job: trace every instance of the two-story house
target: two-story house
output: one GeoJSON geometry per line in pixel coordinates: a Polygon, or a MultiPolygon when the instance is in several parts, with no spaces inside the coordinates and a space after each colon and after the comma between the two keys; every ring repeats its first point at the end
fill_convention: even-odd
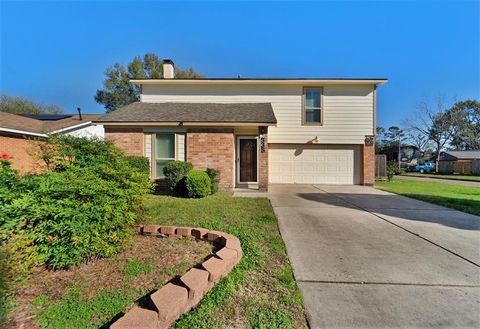
{"type": "Polygon", "coordinates": [[[164,64],[164,79],[131,80],[141,88],[140,101],[103,116],[97,122],[105,126],[105,136],[112,140],[128,154],[145,156],[151,161],[151,179],[162,178],[164,165],[170,160],[184,160],[192,162],[196,169],[214,168],[221,171],[221,188],[254,187],[265,190],[269,183],[360,184],[370,185],[374,183],[374,147],[376,96],[376,86],[387,83],[385,79],[175,79],[173,62],[166,60],[164,64]]]}

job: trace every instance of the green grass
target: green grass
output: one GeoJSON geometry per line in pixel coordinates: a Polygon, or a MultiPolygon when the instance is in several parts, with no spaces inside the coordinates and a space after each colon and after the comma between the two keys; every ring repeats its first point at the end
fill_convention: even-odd
{"type": "Polygon", "coordinates": [[[479,181],[480,183],[480,176],[466,175],[453,175],[435,174],[431,174],[423,173],[425,174],[417,173],[404,173],[406,174],[401,174],[406,176],[423,177],[441,178],[443,179],[462,180],[479,181]]]}
{"type": "Polygon", "coordinates": [[[475,215],[480,215],[480,188],[476,187],[455,185],[438,182],[429,182],[406,180],[394,180],[390,182],[376,182],[375,187],[398,194],[447,207],[451,208],[475,215]]]}
{"type": "Polygon", "coordinates": [[[147,274],[153,271],[154,270],[154,266],[150,263],[137,261],[138,260],[126,260],[126,261],[124,265],[123,272],[126,278],[131,279],[132,279],[142,274],[147,274]]]}
{"type": "Polygon", "coordinates": [[[296,285],[283,241],[280,236],[276,219],[268,199],[234,198],[228,192],[220,192],[215,195],[200,199],[185,199],[166,196],[150,196],[146,202],[148,222],[184,226],[202,227],[226,232],[239,236],[245,256],[233,271],[211,290],[207,294],[196,308],[186,314],[175,324],[173,328],[218,328],[229,327],[272,328],[306,328],[305,314],[302,297],[296,285]]]}
{"type": "MultiPolygon", "coordinates": [[[[82,298],[80,289],[75,287],[70,289],[66,296],[60,301],[55,303],[41,311],[36,320],[40,328],[98,328],[98,323],[107,323],[111,318],[111,314],[116,314],[124,310],[132,301],[133,297],[130,291],[119,289],[115,290],[107,289],[102,289],[92,298],[82,298]]],[[[39,306],[48,305],[49,301],[45,297],[41,296],[31,301],[39,306]]]]}

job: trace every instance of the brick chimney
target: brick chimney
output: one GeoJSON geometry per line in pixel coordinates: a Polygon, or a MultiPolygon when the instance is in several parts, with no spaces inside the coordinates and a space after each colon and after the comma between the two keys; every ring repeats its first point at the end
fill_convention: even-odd
{"type": "Polygon", "coordinates": [[[169,59],[165,59],[164,61],[163,59],[163,78],[166,79],[173,79],[175,75],[174,70],[174,65],[173,61],[169,59]]]}

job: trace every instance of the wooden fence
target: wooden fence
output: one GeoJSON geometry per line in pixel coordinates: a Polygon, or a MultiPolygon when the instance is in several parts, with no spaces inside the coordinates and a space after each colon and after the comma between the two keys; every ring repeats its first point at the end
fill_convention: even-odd
{"type": "Polygon", "coordinates": [[[480,175],[480,159],[473,160],[468,160],[446,161],[438,161],[438,172],[442,174],[451,174],[476,175],[480,175]]]}
{"type": "Polygon", "coordinates": [[[378,180],[386,180],[387,176],[386,174],[387,166],[387,159],[386,155],[382,154],[378,154],[380,155],[375,155],[375,179],[378,180]]]}

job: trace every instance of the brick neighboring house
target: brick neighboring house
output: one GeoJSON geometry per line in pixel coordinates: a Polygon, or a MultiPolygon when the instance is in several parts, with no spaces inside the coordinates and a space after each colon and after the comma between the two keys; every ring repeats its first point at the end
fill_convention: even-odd
{"type": "Polygon", "coordinates": [[[152,180],[162,178],[164,165],[171,160],[191,161],[198,170],[210,167],[220,170],[222,188],[248,187],[266,190],[269,183],[359,184],[372,185],[374,181],[374,148],[376,93],[377,86],[386,83],[387,79],[175,79],[173,61],[164,61],[164,79],[131,80],[140,87],[140,102],[133,103],[100,118],[96,122],[105,126],[105,137],[112,140],[129,154],[146,156],[150,160],[152,180]]]}
{"type": "Polygon", "coordinates": [[[42,166],[35,155],[36,145],[47,138],[49,134],[63,134],[90,137],[98,137],[103,138],[104,134],[103,126],[100,125],[96,126],[91,122],[102,115],[83,114],[81,120],[78,115],[71,115],[67,114],[53,115],[46,114],[38,115],[17,115],[4,112],[0,112],[0,153],[8,153],[12,158],[12,167],[19,170],[22,173],[38,171],[42,166]]]}

